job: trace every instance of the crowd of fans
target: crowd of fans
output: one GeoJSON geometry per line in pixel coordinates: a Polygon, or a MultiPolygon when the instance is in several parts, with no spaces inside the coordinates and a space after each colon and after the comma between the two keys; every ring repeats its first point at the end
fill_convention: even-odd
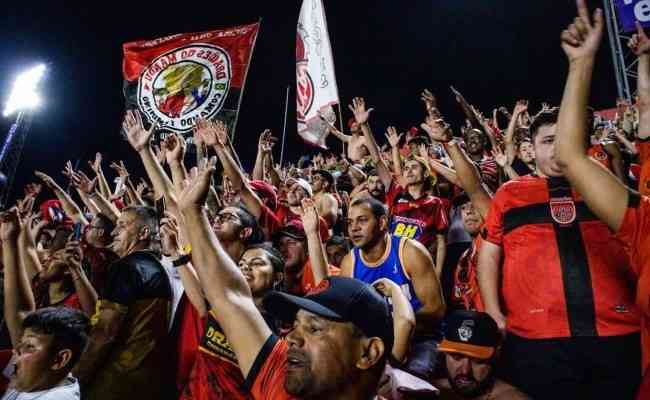
{"type": "Polygon", "coordinates": [[[245,171],[230,140],[230,133],[221,121],[198,120],[193,133],[196,158],[182,136],[168,134],[156,144],[157,126],[148,126],[137,111],[128,110],[122,126],[127,140],[142,161],[147,177],[135,178],[121,161],[110,164],[118,176],[116,188],[109,185],[99,153],[87,173],[65,164],[63,186],[41,171],[17,204],[2,214],[0,227],[4,313],[0,357],[4,399],[184,399],[536,399],[650,399],[650,128],[650,40],[640,27],[629,46],[638,56],[638,97],[632,102],[619,101],[616,120],[603,121],[587,107],[592,70],[603,31],[602,11],[590,16],[582,0],[578,0],[578,16],[561,36],[570,67],[561,107],[544,104],[536,110],[525,99],[516,102],[511,112],[500,106],[487,118],[454,89],[454,95],[468,119],[457,131],[447,125],[431,91],[422,91],[423,122],[404,133],[388,126],[383,146],[372,131],[372,111],[362,98],[353,98],[347,134],[330,124],[330,133],[345,144],[342,156],[329,152],[302,158],[296,165],[278,166],[272,157],[275,140],[267,130],[260,135],[254,169],[245,171]]]}

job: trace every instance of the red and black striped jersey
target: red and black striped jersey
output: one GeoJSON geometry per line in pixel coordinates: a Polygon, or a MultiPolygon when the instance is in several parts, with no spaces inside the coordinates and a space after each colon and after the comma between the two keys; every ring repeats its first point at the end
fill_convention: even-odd
{"type": "Polygon", "coordinates": [[[507,320],[507,330],[522,337],[534,339],[580,336],[603,336],[620,335],[639,331],[639,312],[635,303],[634,278],[624,246],[589,209],[564,178],[545,178],[526,176],[507,182],[496,193],[486,220],[487,234],[486,240],[503,248],[502,294],[507,320]]]}

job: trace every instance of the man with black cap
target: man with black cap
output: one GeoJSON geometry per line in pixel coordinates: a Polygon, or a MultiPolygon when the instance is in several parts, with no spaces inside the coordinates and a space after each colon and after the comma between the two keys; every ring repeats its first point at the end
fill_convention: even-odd
{"type": "Polygon", "coordinates": [[[212,308],[220,310],[217,318],[237,357],[239,365],[253,398],[280,400],[294,398],[368,399],[375,395],[393,340],[393,328],[388,304],[376,291],[364,283],[348,278],[328,278],[304,299],[286,294],[274,293],[264,302],[265,310],[282,318],[295,318],[292,329],[284,339],[280,339],[271,332],[255,305],[248,285],[239,269],[227,255],[210,229],[204,206],[214,165],[212,161],[195,176],[179,196],[179,202],[200,281],[211,283],[205,287],[205,294],[212,308]]]}
{"type": "Polygon", "coordinates": [[[501,336],[496,323],[488,314],[474,311],[456,311],[449,314],[446,320],[446,330],[445,339],[440,343],[439,350],[445,354],[445,367],[447,378],[435,382],[436,387],[441,389],[440,399],[529,399],[526,395],[507,383],[496,378],[495,370],[499,354],[501,336]]]}
{"type": "Polygon", "coordinates": [[[339,204],[338,202],[332,193],[335,192],[335,179],[331,172],[323,169],[321,169],[312,171],[312,182],[313,198],[319,213],[327,222],[330,227],[335,225],[336,222],[339,215],[339,204]]]}

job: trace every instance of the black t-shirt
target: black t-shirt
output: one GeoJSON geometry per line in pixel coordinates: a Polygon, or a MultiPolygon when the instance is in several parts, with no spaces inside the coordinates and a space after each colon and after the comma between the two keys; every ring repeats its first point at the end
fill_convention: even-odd
{"type": "Polygon", "coordinates": [[[512,164],[512,167],[516,173],[520,176],[524,176],[530,174],[534,171],[529,168],[527,164],[525,164],[522,160],[517,157],[516,156],[512,164]]]}
{"type": "Polygon", "coordinates": [[[172,299],[172,292],[169,280],[163,268],[158,259],[153,253],[145,251],[137,251],[126,256],[112,264],[109,268],[101,298],[109,301],[127,306],[133,305],[136,301],[151,298],[157,298],[172,299]]]}

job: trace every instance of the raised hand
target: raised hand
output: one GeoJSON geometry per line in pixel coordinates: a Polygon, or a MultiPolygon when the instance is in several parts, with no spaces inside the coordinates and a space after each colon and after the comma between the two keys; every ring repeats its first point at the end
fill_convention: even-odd
{"type": "Polygon", "coordinates": [[[161,234],[165,235],[168,239],[172,245],[171,251],[174,253],[170,256],[178,256],[181,252],[181,248],[179,236],[180,236],[179,231],[180,232],[176,218],[170,213],[167,210],[164,215],[160,222],[160,226],[161,234]]]}
{"type": "Polygon", "coordinates": [[[26,216],[21,227],[22,233],[27,241],[28,244],[32,247],[36,247],[36,239],[42,230],[48,225],[47,221],[40,218],[40,212],[35,212],[26,216]]]}
{"type": "Polygon", "coordinates": [[[0,239],[4,241],[12,240],[17,238],[20,231],[21,222],[20,217],[16,208],[12,208],[0,216],[0,239]]]}
{"type": "Polygon", "coordinates": [[[385,297],[389,298],[393,296],[394,290],[400,290],[399,286],[391,280],[385,278],[381,278],[374,283],[373,287],[385,297]]]}
{"type": "Polygon", "coordinates": [[[161,147],[164,147],[165,151],[166,162],[170,164],[174,162],[182,163],[184,159],[186,149],[186,145],[185,141],[182,137],[175,134],[168,135],[163,143],[161,143],[161,147]]]}
{"type": "Polygon", "coordinates": [[[354,97],[353,100],[353,104],[348,106],[351,111],[353,112],[356,122],[360,125],[366,124],[368,121],[370,113],[375,109],[371,108],[366,110],[365,101],[362,97],[354,97]]]}
{"type": "Polygon", "coordinates": [[[114,169],[122,179],[129,177],[129,173],[125,166],[124,162],[120,159],[119,163],[115,162],[111,163],[110,168],[114,169]]]}
{"type": "Polygon", "coordinates": [[[211,176],[215,169],[216,161],[216,157],[212,157],[210,160],[202,160],[198,168],[194,167],[190,172],[188,179],[184,182],[183,189],[179,196],[178,203],[180,210],[188,210],[197,207],[203,207],[207,198],[209,192],[211,176]]]}
{"type": "Polygon", "coordinates": [[[267,154],[271,152],[274,144],[275,144],[275,138],[271,135],[271,131],[269,129],[265,129],[260,135],[258,142],[258,151],[263,154],[267,154]]]}
{"type": "Polygon", "coordinates": [[[40,179],[43,181],[43,182],[48,188],[52,190],[56,188],[58,186],[54,180],[48,175],[44,173],[39,171],[35,171],[35,175],[40,179]]]}
{"type": "Polygon", "coordinates": [[[421,143],[422,144],[418,144],[417,149],[418,147],[418,152],[419,156],[425,160],[429,159],[428,145],[421,143]]]}
{"type": "Polygon", "coordinates": [[[95,157],[94,161],[88,161],[89,167],[96,173],[94,174],[98,174],[100,173],[102,160],[103,158],[101,153],[97,152],[95,156],[95,157]]]}
{"type": "Polygon", "coordinates": [[[149,145],[153,131],[157,128],[157,124],[152,124],[149,130],[145,130],[142,119],[139,111],[128,110],[125,116],[122,126],[125,133],[126,133],[127,139],[133,148],[138,152],[143,151],[149,145]]]}
{"type": "Polygon", "coordinates": [[[71,179],[72,179],[72,175],[75,173],[71,162],[72,161],[68,160],[65,165],[63,170],[62,173],[66,178],[71,179]]]}
{"type": "Polygon", "coordinates": [[[496,163],[502,168],[506,167],[510,164],[508,158],[501,148],[497,146],[492,150],[492,154],[495,159],[496,163]]]}
{"type": "Polygon", "coordinates": [[[604,24],[602,12],[600,8],[595,11],[593,15],[593,23],[584,0],[576,0],[578,14],[573,23],[565,30],[561,33],[561,45],[570,62],[580,59],[587,58],[594,58],[602,39],[604,24]]]}
{"type": "Polygon", "coordinates": [[[512,116],[518,116],[527,111],[528,109],[528,101],[526,100],[518,100],[513,110],[512,116]]]}
{"type": "Polygon", "coordinates": [[[444,143],[449,142],[453,136],[452,131],[449,125],[442,119],[435,119],[431,117],[427,117],[424,123],[420,125],[422,129],[426,131],[433,140],[444,143]]]}
{"type": "Polygon", "coordinates": [[[165,144],[164,140],[162,140],[159,147],[159,145],[154,145],[153,148],[156,159],[160,165],[164,165],[166,162],[166,153],[165,144]]]}
{"type": "Polygon", "coordinates": [[[29,197],[31,198],[35,198],[39,195],[42,190],[42,185],[37,183],[30,183],[25,186],[24,192],[25,194],[25,198],[29,197]]]}
{"type": "Polygon", "coordinates": [[[80,245],[79,241],[70,240],[66,244],[63,257],[66,266],[68,270],[74,276],[75,276],[81,273],[82,266],[81,262],[83,258],[83,252],[80,245]]]}
{"type": "Polygon", "coordinates": [[[437,102],[435,97],[429,90],[425,88],[421,94],[421,100],[424,102],[427,113],[430,115],[436,112],[437,110],[437,102]]]}
{"type": "Polygon", "coordinates": [[[97,177],[91,180],[82,172],[80,171],[72,175],[71,181],[74,187],[82,192],[89,195],[94,193],[97,182],[97,177]]]}
{"type": "Polygon", "coordinates": [[[639,21],[636,22],[637,33],[632,36],[628,43],[628,47],[638,56],[650,54],[650,41],[639,21]]]}
{"type": "Polygon", "coordinates": [[[401,138],[404,134],[405,133],[402,133],[398,135],[396,128],[392,126],[389,126],[385,135],[391,147],[399,147],[399,143],[401,138]]]}
{"type": "Polygon", "coordinates": [[[312,232],[310,233],[320,232],[320,219],[314,201],[310,198],[304,198],[301,202],[302,209],[301,216],[305,232],[312,232]]]}

